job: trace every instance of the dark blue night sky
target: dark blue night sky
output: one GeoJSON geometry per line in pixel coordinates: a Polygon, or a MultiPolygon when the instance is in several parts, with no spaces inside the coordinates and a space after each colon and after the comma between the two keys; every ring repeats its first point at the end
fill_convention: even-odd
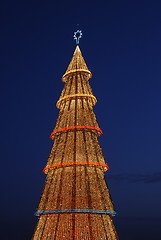
{"type": "Polygon", "coordinates": [[[1,86],[0,102],[1,116],[0,120],[1,186],[0,203],[1,207],[0,228],[0,239],[7,240],[27,240],[31,238],[37,219],[34,215],[45,181],[45,176],[42,172],[47,160],[52,144],[49,136],[53,129],[59,112],[55,105],[64,86],[61,80],[75,49],[75,43],[73,39],[73,32],[80,28],[83,32],[80,47],[87,64],[93,75],[90,84],[98,101],[94,109],[99,124],[104,134],[99,138],[105,157],[110,169],[105,175],[118,215],[114,219],[120,240],[161,240],[161,234],[161,5],[160,1],[126,0],[120,1],[116,0],[84,1],[18,1],[2,0],[0,6],[1,38],[0,42],[1,70],[1,76],[0,80],[1,86]]]}

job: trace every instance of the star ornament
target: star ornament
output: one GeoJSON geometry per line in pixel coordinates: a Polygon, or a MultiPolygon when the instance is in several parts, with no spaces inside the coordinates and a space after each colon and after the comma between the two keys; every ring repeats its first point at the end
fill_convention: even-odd
{"type": "Polygon", "coordinates": [[[74,39],[75,41],[76,39],[76,44],[79,44],[79,41],[82,36],[82,31],[80,30],[76,30],[78,31],[74,32],[74,37],[73,35],[74,39]]]}

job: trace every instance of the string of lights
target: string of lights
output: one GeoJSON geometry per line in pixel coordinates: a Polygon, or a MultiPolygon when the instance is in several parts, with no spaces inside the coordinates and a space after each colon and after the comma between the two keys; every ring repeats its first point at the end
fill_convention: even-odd
{"type": "Polygon", "coordinates": [[[92,213],[96,214],[94,213],[101,214],[111,214],[115,215],[116,213],[115,211],[109,210],[104,210],[88,209],[57,209],[55,210],[40,210],[36,212],[35,213],[36,216],[38,216],[42,214],[60,213],[92,213]]]}
{"type": "Polygon", "coordinates": [[[66,127],[57,129],[52,132],[50,136],[51,139],[54,137],[52,136],[58,133],[65,132],[71,130],[76,130],[74,129],[80,130],[84,129],[89,130],[95,130],[97,131],[99,136],[102,134],[102,130],[100,128],[93,126],[69,126],[71,127],[66,127]]]}
{"type": "Polygon", "coordinates": [[[67,72],[63,75],[62,79],[65,83],[66,81],[66,79],[67,75],[80,72],[83,72],[88,74],[88,78],[91,78],[92,76],[92,74],[89,70],[85,69],[81,68],[83,69],[76,69],[65,71],[67,72]]]}
{"type": "Polygon", "coordinates": [[[92,77],[92,73],[88,69],[80,50],[79,46],[79,41],[82,35],[81,31],[77,30],[74,35],[77,45],[71,61],[62,79],[65,84],[60,97],[56,105],[60,109],[57,121],[54,129],[50,136],[53,141],[53,145],[45,167],[42,171],[46,174],[46,179],[44,187],[37,210],[35,215],[39,217],[32,240],[92,240],[96,239],[101,240],[118,240],[117,234],[111,217],[116,215],[109,191],[104,178],[104,174],[109,168],[105,161],[98,139],[102,132],[98,125],[93,109],[93,105],[98,101],[93,94],[88,80],[92,77]]]}
{"type": "Polygon", "coordinates": [[[105,171],[109,170],[109,168],[107,164],[100,163],[98,162],[63,162],[65,163],[60,163],[49,165],[46,166],[43,170],[43,172],[46,172],[47,169],[51,169],[53,168],[66,166],[77,165],[87,165],[100,166],[104,168],[104,172],[105,171]]]}
{"type": "Polygon", "coordinates": [[[96,97],[90,94],[70,94],[72,95],[67,95],[63,97],[60,98],[57,102],[56,106],[59,107],[61,101],[72,98],[79,97],[88,97],[93,99],[96,105],[97,100],[96,97]]]}

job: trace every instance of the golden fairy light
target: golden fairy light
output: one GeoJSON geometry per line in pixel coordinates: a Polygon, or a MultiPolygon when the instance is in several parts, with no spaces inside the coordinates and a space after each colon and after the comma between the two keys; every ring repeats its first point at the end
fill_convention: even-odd
{"type": "Polygon", "coordinates": [[[44,173],[46,173],[46,180],[37,210],[36,215],[39,217],[32,240],[108,240],[116,240],[118,237],[111,217],[116,214],[107,185],[106,185],[103,172],[108,170],[98,139],[99,135],[102,133],[99,127],[93,110],[96,100],[88,81],[92,75],[88,69],[80,50],[79,46],[77,45],[71,61],[62,79],[65,84],[64,88],[58,101],[57,106],[60,110],[58,118],[55,127],[52,132],[51,137],[54,141],[47,163],[44,169],[44,173]]]}

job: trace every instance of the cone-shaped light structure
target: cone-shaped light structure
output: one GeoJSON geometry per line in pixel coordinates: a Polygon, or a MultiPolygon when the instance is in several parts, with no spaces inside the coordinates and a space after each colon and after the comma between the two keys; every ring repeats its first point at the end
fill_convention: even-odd
{"type": "Polygon", "coordinates": [[[116,214],[114,208],[109,191],[104,178],[104,171],[108,170],[98,139],[102,132],[98,125],[95,115],[93,111],[93,106],[96,102],[96,98],[93,94],[88,80],[92,75],[88,69],[80,50],[79,46],[77,45],[71,61],[62,79],[65,84],[64,88],[58,101],[57,106],[60,110],[58,118],[55,127],[51,133],[51,137],[54,141],[47,163],[43,171],[47,174],[44,188],[36,214],[39,218],[33,237],[34,240],[65,240],[69,239],[74,240],[114,240],[118,239],[116,231],[111,217],[116,214]]]}
{"type": "Polygon", "coordinates": [[[62,78],[63,81],[66,82],[68,78],[68,75],[72,75],[71,74],[79,72],[86,73],[86,76],[87,74],[88,78],[91,78],[92,76],[91,72],[89,71],[84,59],[80,50],[79,46],[77,45],[74,53],[70,63],[65,73],[62,78]]]}

